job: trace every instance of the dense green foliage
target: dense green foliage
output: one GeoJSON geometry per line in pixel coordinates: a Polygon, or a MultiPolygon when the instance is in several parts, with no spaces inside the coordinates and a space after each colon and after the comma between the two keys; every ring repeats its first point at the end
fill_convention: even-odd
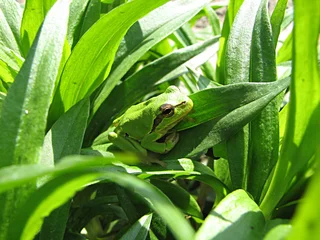
{"type": "Polygon", "coordinates": [[[25,6],[21,6],[14,0],[0,0],[0,239],[195,239],[299,239],[320,239],[320,214],[318,206],[320,173],[316,167],[320,160],[320,84],[319,55],[320,5],[318,0],[294,0],[294,7],[287,7],[288,0],[278,0],[275,9],[269,13],[267,0],[232,0],[219,4],[206,0],[132,0],[26,0],[25,6]],[[190,114],[175,127],[180,136],[179,142],[170,152],[152,156],[166,164],[145,165],[142,161],[144,157],[121,151],[108,140],[108,133],[113,130],[113,120],[134,104],[143,101],[164,91],[170,85],[176,85],[192,99],[194,106],[190,114]],[[216,12],[224,8],[228,9],[222,24],[216,12]],[[200,29],[196,26],[202,18],[208,19],[207,27],[200,29]]]}

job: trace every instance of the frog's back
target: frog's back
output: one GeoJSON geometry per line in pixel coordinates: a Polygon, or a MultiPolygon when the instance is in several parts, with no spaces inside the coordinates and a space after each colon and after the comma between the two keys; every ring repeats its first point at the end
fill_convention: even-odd
{"type": "Polygon", "coordinates": [[[153,123],[155,116],[155,112],[152,106],[150,101],[146,101],[132,106],[119,118],[119,122],[118,127],[120,130],[122,132],[129,135],[131,137],[138,140],[142,139],[146,134],[150,133],[153,127],[153,123]]]}

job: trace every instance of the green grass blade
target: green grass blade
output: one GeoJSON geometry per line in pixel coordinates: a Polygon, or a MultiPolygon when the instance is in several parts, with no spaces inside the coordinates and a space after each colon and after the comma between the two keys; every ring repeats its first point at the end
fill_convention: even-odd
{"type": "Polygon", "coordinates": [[[284,42],[280,49],[278,50],[277,57],[277,63],[280,63],[285,62],[291,60],[292,60],[292,56],[293,42],[293,32],[291,32],[287,37],[284,42]]]}
{"type": "Polygon", "coordinates": [[[281,25],[283,21],[285,14],[286,7],[288,2],[288,0],[281,0],[277,1],[277,4],[272,14],[271,19],[272,31],[274,48],[275,47],[277,46],[278,39],[281,29],[281,25]]]}
{"type": "Polygon", "coordinates": [[[241,240],[254,240],[262,238],[262,231],[263,231],[265,222],[264,217],[261,211],[254,201],[250,198],[246,192],[242,190],[237,190],[228,195],[219,203],[217,207],[213,209],[207,217],[195,236],[195,239],[203,240],[208,239],[223,239],[230,240],[235,238],[241,240]]]}
{"type": "Polygon", "coordinates": [[[131,239],[146,239],[148,232],[150,228],[150,224],[152,219],[153,214],[147,214],[143,216],[133,225],[122,235],[120,239],[122,240],[131,239]]]}
{"type": "Polygon", "coordinates": [[[107,14],[94,24],[79,41],[73,50],[66,64],[60,80],[60,84],[54,99],[51,114],[54,122],[63,112],[65,112],[82,99],[89,96],[103,81],[109,74],[117,48],[126,32],[133,23],[152,10],[167,2],[168,0],[151,1],[135,0],[122,5],[107,14]]]}
{"type": "MultiPolygon", "coordinates": [[[[4,16],[6,21],[10,27],[11,31],[14,36],[15,40],[14,42],[19,46],[20,46],[20,30],[22,15],[22,10],[18,3],[16,1],[8,0],[0,0],[0,10],[4,16]]],[[[1,19],[1,24],[4,24],[2,20],[1,19]]],[[[2,31],[0,34],[3,34],[2,31]]],[[[16,51],[19,52],[21,51],[16,51]]]]}
{"type": "MultiPolygon", "coordinates": [[[[273,86],[271,92],[249,103],[239,107],[210,121],[204,123],[196,127],[180,132],[180,139],[176,146],[168,154],[164,155],[163,159],[175,159],[183,157],[190,157],[200,153],[229,138],[245,125],[256,117],[264,107],[280,93],[289,85],[289,78],[269,84],[269,86],[273,86]]],[[[197,102],[193,103],[196,107],[197,102]]],[[[192,119],[190,119],[191,123],[192,119]]]]}
{"type": "MultiPolygon", "coordinates": [[[[268,177],[278,158],[279,140],[278,100],[277,97],[267,105],[262,111],[250,124],[250,148],[249,156],[250,168],[249,166],[247,189],[257,202],[259,200],[262,189],[268,177]]],[[[251,66],[251,81],[256,82],[272,82],[277,80],[275,56],[275,49],[273,43],[273,37],[268,12],[268,1],[263,0],[259,8],[257,15],[252,39],[251,66]]]]}
{"type": "MultiPolygon", "coordinates": [[[[11,29],[9,24],[7,21],[6,17],[3,12],[1,8],[0,9],[0,43],[11,50],[18,53],[20,52],[19,47],[19,42],[16,41],[15,36],[11,29]]],[[[3,9],[6,10],[8,9],[3,9]]]]}
{"type": "Polygon", "coordinates": [[[68,44],[72,47],[74,47],[76,43],[77,43],[81,36],[81,30],[83,18],[85,14],[86,10],[87,7],[90,0],[84,0],[82,1],[72,1],[70,5],[70,13],[68,27],[68,31],[67,36],[68,44]]]}
{"type": "Polygon", "coordinates": [[[183,215],[177,210],[164,194],[151,185],[142,180],[124,173],[109,171],[101,172],[101,170],[88,170],[77,173],[71,173],[57,178],[47,183],[31,196],[24,206],[21,208],[20,213],[16,219],[15,225],[10,227],[10,239],[32,239],[39,229],[43,221],[43,217],[49,214],[54,209],[61,205],[74,195],[74,193],[82,188],[86,185],[94,183],[98,181],[107,180],[114,182],[127,189],[133,191],[146,199],[146,201],[166,222],[177,239],[191,239],[194,233],[191,227],[185,219],[183,215]],[[180,229],[184,229],[184,231],[180,231],[180,229]]]}
{"type": "Polygon", "coordinates": [[[207,0],[196,1],[188,0],[179,0],[167,3],[162,7],[155,10],[145,17],[140,20],[132,26],[121,43],[117,52],[113,68],[103,88],[94,102],[93,113],[96,113],[99,108],[100,107],[116,85],[125,74],[150,48],[173,32],[183,24],[194,16],[197,12],[201,10],[207,1],[207,0]],[[161,14],[161,18],[157,17],[161,14]]]}
{"type": "MultiPolygon", "coordinates": [[[[68,9],[68,5],[67,1],[57,3],[46,19],[30,53],[10,89],[2,107],[0,123],[0,149],[1,167],[13,164],[29,164],[38,162],[41,149],[44,137],[47,115],[56,77],[58,72],[62,51],[67,29],[68,9]]],[[[24,188],[20,188],[2,195],[0,199],[3,210],[0,217],[1,224],[0,229],[1,238],[6,239],[6,235],[8,223],[13,219],[10,217],[16,213],[16,208],[20,203],[24,201],[34,186],[32,184],[24,188]],[[11,196],[15,196],[14,201],[11,196]]]]}
{"type": "Polygon", "coordinates": [[[270,216],[272,212],[284,194],[288,185],[297,172],[308,169],[304,169],[311,157],[315,154],[317,145],[319,142],[319,136],[318,132],[320,119],[320,77],[317,56],[317,48],[320,25],[320,6],[316,0],[307,2],[300,0],[295,1],[295,10],[293,36],[293,80],[290,87],[290,99],[286,129],[279,160],[276,167],[270,186],[261,204],[261,208],[266,216],[270,216]]]}
{"type": "Polygon", "coordinates": [[[27,0],[25,6],[21,23],[21,39],[22,51],[25,57],[27,55],[31,46],[44,19],[49,10],[55,2],[57,0],[45,0],[41,1],[37,0],[27,0]]]}

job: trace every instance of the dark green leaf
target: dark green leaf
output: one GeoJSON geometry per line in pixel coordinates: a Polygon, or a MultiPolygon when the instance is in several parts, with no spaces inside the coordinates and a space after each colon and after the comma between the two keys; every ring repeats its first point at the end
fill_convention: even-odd
{"type": "Polygon", "coordinates": [[[272,14],[271,19],[272,31],[273,39],[273,43],[275,47],[277,46],[278,38],[280,33],[282,21],[283,21],[287,4],[288,0],[278,0],[277,3],[277,4],[272,14]]]}
{"type": "Polygon", "coordinates": [[[134,224],[125,232],[120,239],[124,240],[129,239],[145,239],[150,228],[150,225],[153,214],[148,214],[143,216],[134,224]]]}
{"type": "MultiPolygon", "coordinates": [[[[259,83],[269,87],[270,92],[257,98],[257,99],[242,106],[239,106],[233,110],[227,110],[228,112],[217,116],[212,120],[204,123],[196,127],[180,132],[180,139],[176,146],[167,154],[162,157],[165,159],[175,159],[183,157],[193,156],[204,151],[220,142],[225,140],[232,136],[245,125],[256,117],[265,106],[289,85],[290,79],[288,78],[272,83],[259,83]]],[[[214,88],[199,92],[193,95],[198,94],[200,99],[202,92],[209,91],[219,91],[219,88],[214,88]]],[[[236,85],[232,85],[223,87],[224,89],[228,89],[228,87],[232,87],[234,91],[236,85]]],[[[258,83],[247,83],[247,85],[259,85],[258,83]]],[[[227,103],[222,100],[224,102],[223,106],[227,106],[232,103],[227,103]]],[[[197,125],[196,123],[189,120],[191,124],[197,125]]],[[[193,106],[197,106],[197,101],[195,101],[193,106]]],[[[222,91],[220,94],[226,96],[230,94],[224,95],[222,91]]],[[[207,98],[204,98],[207,102],[207,98]]],[[[244,82],[243,85],[246,85],[244,82]]]]}

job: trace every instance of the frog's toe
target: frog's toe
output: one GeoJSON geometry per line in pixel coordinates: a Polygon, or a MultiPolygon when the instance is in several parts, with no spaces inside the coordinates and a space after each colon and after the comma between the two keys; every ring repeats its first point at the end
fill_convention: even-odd
{"type": "Polygon", "coordinates": [[[166,152],[170,151],[177,143],[179,140],[179,134],[175,131],[171,133],[166,137],[165,141],[166,145],[166,152]]]}

